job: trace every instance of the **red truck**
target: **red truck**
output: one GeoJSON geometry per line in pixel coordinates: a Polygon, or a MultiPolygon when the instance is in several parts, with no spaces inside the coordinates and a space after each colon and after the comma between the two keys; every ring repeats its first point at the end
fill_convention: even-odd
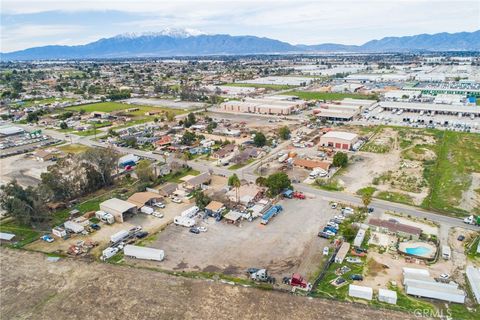
{"type": "Polygon", "coordinates": [[[310,291],[312,287],[311,283],[308,283],[306,279],[298,273],[294,273],[290,278],[286,277],[283,280],[283,282],[299,289],[310,291]]]}
{"type": "Polygon", "coordinates": [[[303,193],[299,192],[294,192],[293,195],[294,198],[301,199],[305,199],[305,195],[303,193]]]}

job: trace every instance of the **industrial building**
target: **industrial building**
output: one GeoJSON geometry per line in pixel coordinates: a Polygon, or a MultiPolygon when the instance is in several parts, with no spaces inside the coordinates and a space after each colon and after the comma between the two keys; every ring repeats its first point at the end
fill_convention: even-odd
{"type": "Polygon", "coordinates": [[[114,216],[116,222],[123,223],[127,217],[133,215],[137,213],[137,206],[134,204],[117,198],[113,198],[100,203],[100,210],[110,214],[114,216]]]}
{"type": "Polygon", "coordinates": [[[378,107],[388,111],[397,110],[402,110],[405,112],[434,112],[437,114],[456,115],[460,114],[467,115],[473,115],[480,118],[480,107],[476,106],[459,105],[441,104],[427,103],[405,102],[401,102],[383,101],[378,103],[378,107]]]}
{"type": "Polygon", "coordinates": [[[445,301],[459,303],[464,303],[466,295],[464,291],[458,288],[458,284],[451,282],[447,283],[437,282],[430,276],[429,271],[425,269],[403,268],[403,283],[406,293],[413,296],[429,298],[445,301]]]}
{"type": "Polygon", "coordinates": [[[255,113],[259,114],[282,115],[289,115],[297,111],[305,108],[306,102],[295,97],[291,96],[270,96],[265,98],[253,99],[245,99],[241,101],[230,101],[222,103],[219,108],[223,111],[243,113],[255,113]]]}
{"type": "Polygon", "coordinates": [[[358,141],[358,135],[353,133],[337,131],[329,131],[324,135],[320,137],[319,145],[324,146],[332,147],[337,149],[350,150],[354,144],[358,141]]]}
{"type": "Polygon", "coordinates": [[[152,205],[157,202],[161,202],[162,198],[159,194],[152,192],[147,192],[139,192],[135,193],[126,200],[131,203],[136,205],[138,209],[146,205],[152,205]]]}
{"type": "Polygon", "coordinates": [[[478,304],[480,304],[480,269],[473,266],[467,266],[466,271],[466,275],[471,289],[473,293],[478,304]]]}
{"type": "Polygon", "coordinates": [[[313,114],[318,118],[330,121],[351,121],[358,116],[359,116],[361,111],[366,109],[370,109],[376,102],[375,100],[357,99],[346,98],[340,101],[334,101],[327,103],[320,103],[317,108],[313,110],[313,114]]]}

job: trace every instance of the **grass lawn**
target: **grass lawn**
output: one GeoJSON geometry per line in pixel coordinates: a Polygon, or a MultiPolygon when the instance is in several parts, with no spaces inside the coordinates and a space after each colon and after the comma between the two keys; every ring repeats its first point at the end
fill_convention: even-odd
{"type": "Polygon", "coordinates": [[[67,98],[45,98],[47,99],[42,99],[34,100],[36,99],[28,100],[24,100],[23,103],[17,102],[14,106],[31,107],[37,105],[46,104],[50,104],[56,102],[67,102],[75,101],[75,99],[67,98]]]}
{"type": "Polygon", "coordinates": [[[15,240],[16,244],[8,245],[12,247],[18,248],[22,247],[36,240],[41,236],[41,232],[34,230],[28,226],[23,226],[16,224],[13,219],[6,218],[0,222],[0,232],[11,233],[16,235],[15,240]]]}
{"type": "Polygon", "coordinates": [[[358,190],[357,190],[356,194],[361,196],[366,195],[368,195],[373,196],[373,195],[377,189],[375,187],[369,186],[367,187],[362,188],[358,190]]]}
{"type": "Polygon", "coordinates": [[[225,84],[225,86],[243,87],[262,88],[263,88],[275,90],[283,90],[296,88],[298,86],[287,85],[267,84],[260,84],[242,83],[227,83],[229,84],[225,84]]]}
{"type": "Polygon", "coordinates": [[[184,169],[172,174],[172,173],[165,176],[163,178],[165,182],[169,182],[180,183],[182,178],[188,175],[191,175],[196,176],[200,174],[200,172],[196,170],[192,169],[184,169]]]}
{"type": "Polygon", "coordinates": [[[409,195],[401,193],[395,192],[381,191],[376,195],[376,199],[377,198],[393,202],[401,203],[409,205],[414,205],[412,198],[409,195]]]}
{"type": "Polygon", "coordinates": [[[90,147],[80,144],[66,144],[68,145],[63,145],[58,147],[58,149],[66,153],[70,153],[75,154],[81,153],[87,150],[90,147]]]}
{"type": "Polygon", "coordinates": [[[293,95],[298,97],[304,100],[340,100],[345,98],[364,99],[371,99],[376,100],[378,97],[375,95],[368,95],[348,93],[340,93],[320,92],[298,91],[290,91],[283,94],[288,95],[293,95]]]}
{"type": "Polygon", "coordinates": [[[96,111],[109,112],[118,111],[135,108],[140,109],[137,111],[129,112],[127,113],[136,116],[143,116],[146,112],[156,110],[154,111],[159,111],[171,112],[176,115],[185,113],[186,111],[179,109],[174,109],[161,107],[147,106],[136,105],[132,104],[128,104],[117,102],[102,102],[98,103],[88,104],[82,105],[69,107],[65,110],[78,111],[83,110],[88,113],[96,111]]]}
{"type": "Polygon", "coordinates": [[[246,161],[247,162],[231,165],[233,166],[228,167],[229,170],[236,170],[241,168],[255,161],[255,159],[250,159],[246,161]]]}
{"type": "Polygon", "coordinates": [[[462,209],[458,207],[462,199],[462,195],[470,186],[472,181],[471,172],[480,172],[480,135],[472,133],[464,133],[448,131],[435,131],[438,141],[435,149],[437,156],[436,160],[425,163],[424,175],[430,186],[430,193],[422,203],[422,207],[429,209],[456,214],[463,216],[466,212],[462,209]]]}

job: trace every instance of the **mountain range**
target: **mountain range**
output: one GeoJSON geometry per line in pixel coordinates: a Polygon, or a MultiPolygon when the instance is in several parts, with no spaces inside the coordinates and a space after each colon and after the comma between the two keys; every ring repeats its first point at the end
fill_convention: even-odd
{"type": "Polygon", "coordinates": [[[168,29],[154,33],[135,34],[131,33],[119,35],[109,38],[103,38],[97,41],[83,45],[66,46],[62,45],[53,45],[31,48],[23,50],[0,54],[1,61],[14,60],[76,59],[101,58],[161,57],[174,56],[236,55],[259,54],[279,54],[335,52],[370,53],[393,52],[444,51],[480,51],[480,30],[472,32],[425,34],[399,37],[388,37],[377,40],[368,41],[362,45],[349,45],[329,43],[316,45],[295,45],[269,38],[253,36],[234,36],[223,34],[207,34],[191,29],[168,29]]]}

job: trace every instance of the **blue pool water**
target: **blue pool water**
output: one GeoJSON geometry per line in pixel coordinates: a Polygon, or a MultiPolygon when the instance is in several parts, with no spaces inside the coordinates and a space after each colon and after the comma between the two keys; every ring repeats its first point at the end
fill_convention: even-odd
{"type": "Polygon", "coordinates": [[[418,247],[408,248],[404,249],[406,250],[406,253],[414,255],[419,255],[419,256],[427,254],[431,252],[431,249],[430,249],[426,247],[420,246],[418,247]]]}

